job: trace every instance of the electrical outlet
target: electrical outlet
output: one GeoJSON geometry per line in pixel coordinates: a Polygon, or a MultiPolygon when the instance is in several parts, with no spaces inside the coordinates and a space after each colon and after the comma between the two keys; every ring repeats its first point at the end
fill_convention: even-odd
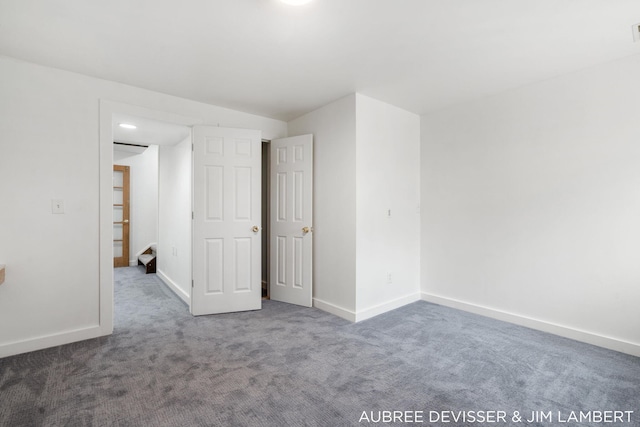
{"type": "Polygon", "coordinates": [[[172,247],[172,254],[173,256],[177,256],[177,249],[176,247],[172,247]]]}
{"type": "Polygon", "coordinates": [[[59,199],[54,199],[51,201],[52,207],[52,213],[55,214],[63,214],[64,212],[64,201],[59,199]]]}
{"type": "Polygon", "coordinates": [[[392,274],[393,273],[389,272],[387,274],[387,284],[391,284],[392,282],[392,274]]]}

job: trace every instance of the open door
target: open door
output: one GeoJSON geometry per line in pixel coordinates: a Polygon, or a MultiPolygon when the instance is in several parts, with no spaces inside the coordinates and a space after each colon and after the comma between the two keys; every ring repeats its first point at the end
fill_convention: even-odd
{"type": "Polygon", "coordinates": [[[312,210],[313,188],[313,135],[303,135],[271,141],[271,198],[270,245],[270,298],[275,300],[310,307],[312,306],[312,260],[313,226],[312,210]]]}
{"type": "Polygon", "coordinates": [[[191,311],[193,315],[200,315],[261,309],[261,131],[205,126],[193,126],[193,279],[191,297],[191,311]]]}

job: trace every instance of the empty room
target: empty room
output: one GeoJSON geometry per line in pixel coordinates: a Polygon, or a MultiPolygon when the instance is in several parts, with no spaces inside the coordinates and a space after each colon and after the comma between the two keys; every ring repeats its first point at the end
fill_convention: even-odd
{"type": "Polygon", "coordinates": [[[640,3],[636,0],[200,0],[174,1],[0,0],[0,426],[351,426],[362,425],[505,426],[640,426],[640,3]]]}

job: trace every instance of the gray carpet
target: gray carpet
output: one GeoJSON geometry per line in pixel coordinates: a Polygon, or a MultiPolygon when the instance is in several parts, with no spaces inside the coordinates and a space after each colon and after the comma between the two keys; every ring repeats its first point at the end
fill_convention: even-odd
{"type": "MultiPolygon", "coordinates": [[[[621,410],[634,412],[624,426],[640,426],[640,359],[535,331],[420,301],[355,325],[318,310],[265,300],[261,311],[192,318],[184,304],[153,275],[144,275],[139,267],[116,269],[116,326],[114,335],[0,360],[0,426],[332,426],[383,425],[361,419],[364,410],[373,421],[384,410],[423,411],[425,425],[511,425],[513,410],[525,416],[518,425],[545,426],[558,425],[557,412],[569,417],[571,411],[621,410]],[[437,417],[449,411],[493,411],[503,410],[509,414],[509,423],[429,422],[429,410],[437,417]],[[554,422],[526,422],[531,411],[553,411],[554,422]]],[[[604,425],[590,422],[568,422],[561,425],[604,425]]]]}

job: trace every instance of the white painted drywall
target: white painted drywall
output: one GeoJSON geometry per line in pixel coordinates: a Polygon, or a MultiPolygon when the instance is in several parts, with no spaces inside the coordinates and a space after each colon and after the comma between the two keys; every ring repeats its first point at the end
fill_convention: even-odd
{"type": "Polygon", "coordinates": [[[113,151],[118,158],[113,160],[115,165],[130,166],[130,234],[129,261],[130,265],[137,265],[137,255],[145,250],[150,244],[157,243],[158,239],[158,145],[151,145],[143,152],[139,154],[125,152],[113,151]]]}
{"type": "Polygon", "coordinates": [[[191,184],[192,173],[191,150],[191,136],[174,146],[161,146],[159,156],[159,238],[157,250],[157,273],[186,303],[190,305],[191,275],[191,239],[192,235],[191,222],[192,205],[191,200],[192,189],[191,184]]]}
{"type": "Polygon", "coordinates": [[[363,320],[420,298],[420,223],[418,210],[420,193],[420,118],[416,115],[366,96],[355,94],[336,101],[313,112],[289,122],[289,135],[314,134],[314,305],[352,321],[363,320]],[[392,276],[392,284],[386,283],[389,271],[392,276]],[[392,209],[392,216],[388,219],[387,212],[392,209]]]}
{"type": "Polygon", "coordinates": [[[634,354],[640,355],[640,180],[640,55],[632,57],[508,92],[504,94],[422,117],[422,289],[426,299],[480,312],[634,354]]]}
{"type": "Polygon", "coordinates": [[[356,304],[357,320],[361,320],[420,299],[420,216],[419,212],[420,188],[420,116],[363,95],[356,94],[356,264],[356,304]]]}
{"type": "Polygon", "coordinates": [[[356,153],[355,136],[355,95],[350,95],[287,123],[289,136],[314,134],[314,209],[313,288],[314,305],[337,315],[353,320],[355,309],[355,272],[356,248],[355,243],[356,187],[355,158],[356,153]]]}
{"type": "MultiPolygon", "coordinates": [[[[0,357],[107,334],[111,332],[112,262],[109,239],[100,240],[100,233],[111,231],[109,198],[112,172],[111,117],[101,117],[100,112],[116,111],[120,104],[164,112],[168,115],[197,118],[200,123],[262,130],[265,138],[286,137],[286,123],[279,121],[63,71],[0,56],[0,127],[3,137],[0,141],[0,191],[3,207],[0,211],[0,258],[10,272],[0,290],[0,357]],[[64,199],[65,214],[51,214],[51,199],[64,199]],[[103,120],[109,125],[100,127],[103,120]],[[100,190],[106,195],[101,199],[100,190]]],[[[135,107],[127,113],[136,114],[135,107]]]]}

